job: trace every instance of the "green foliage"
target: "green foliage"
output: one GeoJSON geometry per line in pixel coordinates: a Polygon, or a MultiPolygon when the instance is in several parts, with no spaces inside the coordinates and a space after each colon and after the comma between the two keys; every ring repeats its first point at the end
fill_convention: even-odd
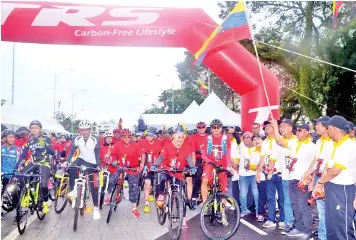
{"type": "MultiPolygon", "coordinates": [[[[66,131],[72,132],[72,121],[73,117],[62,112],[57,111],[55,117],[56,121],[62,125],[66,131]]],[[[74,131],[79,128],[78,127],[80,122],[80,120],[74,120],[73,123],[73,127],[74,131]]]]}

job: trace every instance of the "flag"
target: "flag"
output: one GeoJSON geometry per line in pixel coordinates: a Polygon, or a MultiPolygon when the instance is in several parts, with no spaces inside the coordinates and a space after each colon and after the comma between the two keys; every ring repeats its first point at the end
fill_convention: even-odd
{"type": "Polygon", "coordinates": [[[343,2],[344,1],[336,1],[334,0],[333,3],[333,25],[335,29],[337,26],[337,19],[339,12],[339,10],[343,2]]]}
{"type": "Polygon", "coordinates": [[[168,113],[167,112],[169,108],[170,107],[166,104],[164,108],[164,113],[168,113]]]}
{"type": "Polygon", "coordinates": [[[200,87],[200,91],[203,95],[207,95],[208,94],[208,90],[210,88],[206,85],[200,80],[198,80],[200,87]]]}
{"type": "Polygon", "coordinates": [[[123,130],[123,123],[122,118],[119,119],[118,128],[119,130],[123,130]]]}
{"type": "Polygon", "coordinates": [[[239,1],[234,8],[219,26],[214,30],[210,36],[204,43],[200,49],[194,54],[196,60],[194,63],[195,65],[200,66],[207,54],[220,50],[228,44],[232,42],[250,38],[251,34],[248,23],[247,16],[245,10],[245,6],[244,1],[239,1]]]}
{"type": "Polygon", "coordinates": [[[200,92],[204,95],[208,95],[208,91],[201,86],[200,88],[200,92]]]}

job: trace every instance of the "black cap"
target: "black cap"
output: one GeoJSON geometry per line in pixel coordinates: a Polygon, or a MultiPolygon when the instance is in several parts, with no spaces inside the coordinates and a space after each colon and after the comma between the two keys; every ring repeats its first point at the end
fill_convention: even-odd
{"type": "Polygon", "coordinates": [[[348,132],[348,125],[346,119],[344,117],[337,115],[335,115],[327,121],[322,121],[322,124],[326,126],[332,126],[345,131],[348,132]]]}
{"type": "Polygon", "coordinates": [[[348,121],[347,122],[348,128],[348,132],[353,131],[351,130],[355,130],[355,126],[352,122],[348,121]]]}
{"type": "Polygon", "coordinates": [[[267,120],[263,122],[263,124],[264,126],[272,123],[270,122],[272,121],[267,120]]]}
{"type": "Polygon", "coordinates": [[[284,120],[280,120],[278,123],[278,124],[283,123],[285,123],[293,127],[293,122],[289,119],[282,119],[284,120]]]}
{"type": "Polygon", "coordinates": [[[316,119],[314,119],[311,121],[315,123],[320,122],[325,122],[330,120],[330,117],[326,116],[322,116],[316,119]]]}
{"type": "Polygon", "coordinates": [[[302,123],[298,123],[296,127],[298,128],[296,129],[304,129],[308,131],[310,130],[309,125],[304,122],[300,122],[302,123]]]}

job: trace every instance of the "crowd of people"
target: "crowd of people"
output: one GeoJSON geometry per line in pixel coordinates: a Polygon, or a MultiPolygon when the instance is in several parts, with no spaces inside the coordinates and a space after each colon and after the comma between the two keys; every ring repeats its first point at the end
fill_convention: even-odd
{"type": "MultiPolygon", "coordinates": [[[[134,135],[127,129],[116,129],[112,132],[100,132],[98,137],[92,136],[90,122],[85,120],[80,123],[78,134],[74,136],[63,134],[46,136],[42,131],[42,124],[37,121],[31,122],[30,129],[15,132],[11,130],[2,131],[2,147],[1,172],[8,173],[17,168],[21,173],[29,173],[41,169],[41,185],[44,195],[44,213],[48,213],[48,185],[49,173],[54,157],[63,165],[72,164],[97,168],[107,166],[110,173],[109,192],[105,197],[105,203],[109,204],[109,195],[122,168],[130,168],[125,170],[129,189],[129,200],[132,204],[132,214],[135,218],[140,216],[136,203],[138,198],[140,173],[144,175],[144,213],[150,213],[150,202],[154,201],[151,191],[155,170],[160,168],[169,169],[190,169],[191,175],[175,173],[177,180],[187,179],[187,205],[192,209],[196,209],[199,202],[207,200],[209,183],[211,179],[213,168],[210,163],[218,165],[229,170],[230,175],[223,171],[218,175],[221,192],[230,192],[239,204],[242,218],[254,214],[257,222],[263,222],[263,228],[278,228],[283,235],[300,239],[309,239],[313,237],[313,226],[312,205],[316,201],[318,216],[318,240],[355,239],[356,177],[356,153],[355,126],[340,116],[322,116],[313,120],[315,131],[311,129],[312,125],[301,122],[295,125],[290,119],[276,120],[267,120],[261,125],[255,122],[251,127],[251,131],[242,132],[240,128],[225,126],[216,118],[208,125],[203,122],[197,123],[195,131],[188,131],[180,124],[175,128],[171,128],[164,131],[149,127],[144,133],[134,135]],[[254,210],[248,205],[249,191],[253,194],[254,210]],[[279,210],[279,218],[275,212],[279,210]]],[[[162,207],[164,203],[163,193],[166,180],[172,178],[173,173],[160,174],[156,190],[156,207],[162,207]]],[[[100,219],[100,212],[98,206],[98,190],[92,182],[90,186],[94,205],[93,218],[100,219]]],[[[70,187],[69,198],[73,198],[75,194],[73,190],[77,172],[69,170],[70,187]]],[[[3,189],[11,179],[2,176],[3,189]]],[[[222,220],[224,226],[229,225],[227,217],[223,215],[222,220]]],[[[184,217],[183,228],[188,227],[184,217]]]]}

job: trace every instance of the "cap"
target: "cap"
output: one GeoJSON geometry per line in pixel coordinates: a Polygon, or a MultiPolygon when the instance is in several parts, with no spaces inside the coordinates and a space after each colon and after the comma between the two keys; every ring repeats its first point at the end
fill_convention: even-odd
{"type": "Polygon", "coordinates": [[[296,129],[304,129],[308,131],[310,130],[309,125],[304,122],[300,122],[302,123],[298,123],[296,127],[298,128],[296,129]]]}
{"type": "Polygon", "coordinates": [[[250,132],[245,132],[244,134],[243,132],[243,137],[248,136],[252,138],[253,136],[254,135],[250,132]]]}
{"type": "Polygon", "coordinates": [[[272,122],[267,120],[263,122],[263,124],[264,126],[270,124],[272,124],[270,123],[272,122]]]}
{"type": "Polygon", "coordinates": [[[348,132],[353,131],[351,130],[355,130],[355,126],[352,122],[348,121],[347,122],[348,128],[348,132]]]}
{"type": "Polygon", "coordinates": [[[284,120],[280,120],[279,123],[280,124],[281,123],[285,123],[291,126],[293,126],[293,122],[289,119],[282,119],[284,120]]]}
{"type": "Polygon", "coordinates": [[[348,130],[348,125],[346,119],[344,117],[337,115],[335,115],[327,121],[322,121],[322,124],[326,126],[332,126],[345,131],[347,132],[348,130]]]}
{"type": "Polygon", "coordinates": [[[330,117],[326,116],[322,116],[316,119],[314,119],[311,121],[315,123],[320,122],[325,122],[330,120],[330,117]]]}

